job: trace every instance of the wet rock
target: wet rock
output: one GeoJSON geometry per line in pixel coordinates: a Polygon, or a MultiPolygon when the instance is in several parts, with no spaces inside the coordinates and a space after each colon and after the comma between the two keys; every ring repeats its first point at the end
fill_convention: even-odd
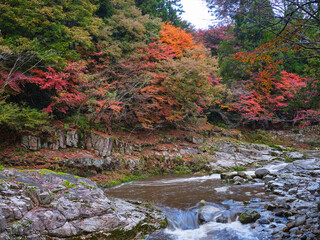
{"type": "Polygon", "coordinates": [[[276,224],[272,223],[271,225],[270,223],[270,228],[276,228],[278,226],[276,224]]]}
{"type": "Polygon", "coordinates": [[[300,216],[295,220],[295,226],[297,227],[305,223],[306,219],[306,216],[304,215],[300,216]]]}
{"type": "Polygon", "coordinates": [[[255,210],[248,210],[244,212],[240,215],[239,220],[241,223],[246,224],[248,223],[252,223],[259,219],[262,216],[255,210]]]}
{"type": "Polygon", "coordinates": [[[287,222],[286,228],[285,226],[282,230],[283,232],[287,232],[292,228],[295,226],[295,222],[289,222],[288,224],[287,222]]]}
{"type": "Polygon", "coordinates": [[[257,169],[255,172],[256,177],[261,179],[265,176],[271,172],[267,169],[261,168],[263,169],[257,169]]]}
{"type": "Polygon", "coordinates": [[[223,223],[229,223],[233,222],[231,220],[230,211],[224,211],[223,213],[216,218],[216,222],[223,223]]]}
{"type": "Polygon", "coordinates": [[[203,199],[199,204],[200,207],[198,211],[198,220],[199,224],[207,223],[208,222],[213,221],[217,214],[220,210],[220,209],[216,207],[211,205],[207,205],[203,199]]]}
{"type": "Polygon", "coordinates": [[[261,224],[268,224],[271,222],[266,218],[261,218],[257,221],[261,224]]]}
{"type": "Polygon", "coordinates": [[[251,198],[250,201],[252,203],[257,203],[261,202],[261,199],[259,198],[251,198]]]}
{"type": "Polygon", "coordinates": [[[304,157],[304,155],[302,153],[298,152],[290,152],[288,155],[289,158],[292,159],[300,159],[304,157]]]}
{"type": "Polygon", "coordinates": [[[235,176],[232,180],[235,186],[236,185],[240,185],[245,182],[245,178],[244,180],[243,178],[239,176],[235,176]]]}
{"type": "Polygon", "coordinates": [[[264,205],[264,209],[271,211],[275,209],[277,207],[273,204],[268,204],[270,203],[264,205]]]}
{"type": "Polygon", "coordinates": [[[275,216],[282,217],[288,217],[292,216],[292,213],[290,211],[286,211],[282,210],[280,211],[276,213],[275,212],[275,216]]]}
{"type": "Polygon", "coordinates": [[[238,172],[224,172],[226,173],[221,173],[220,176],[221,179],[225,180],[232,179],[237,176],[238,176],[238,172]]]}

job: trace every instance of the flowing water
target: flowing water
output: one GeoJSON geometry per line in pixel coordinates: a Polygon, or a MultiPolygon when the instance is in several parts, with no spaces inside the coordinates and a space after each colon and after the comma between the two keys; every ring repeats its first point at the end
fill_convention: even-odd
{"type": "Polygon", "coordinates": [[[146,201],[153,203],[165,213],[169,223],[167,228],[148,237],[149,240],[216,240],[237,240],[270,239],[270,234],[268,229],[262,229],[260,226],[253,230],[249,224],[243,225],[236,219],[231,219],[227,217],[227,221],[219,221],[218,218],[234,211],[244,211],[247,209],[254,209],[262,212],[263,206],[270,197],[264,192],[263,183],[236,185],[223,184],[218,173],[213,175],[200,177],[188,176],[155,176],[150,178],[123,184],[110,189],[107,192],[109,196],[131,200],[146,201]],[[200,207],[199,202],[204,199],[207,203],[206,206],[210,206],[218,209],[210,221],[203,224],[199,225],[198,216],[200,207]],[[249,204],[244,204],[244,200],[250,202],[249,204]]]}

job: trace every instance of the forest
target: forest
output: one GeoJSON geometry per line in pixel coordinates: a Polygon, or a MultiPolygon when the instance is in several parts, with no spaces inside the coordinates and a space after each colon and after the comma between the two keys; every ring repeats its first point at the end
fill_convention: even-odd
{"type": "Polygon", "coordinates": [[[205,0],[214,17],[221,19],[221,24],[200,31],[181,18],[182,6],[179,0],[118,0],[79,0],[75,1],[59,0],[7,0],[0,2],[0,129],[21,133],[36,134],[50,131],[54,122],[62,122],[70,127],[108,132],[115,128],[122,129],[190,128],[203,119],[211,123],[235,127],[242,126],[267,129],[310,125],[318,123],[320,115],[319,83],[320,75],[320,5],[319,1],[219,0],[205,0]]]}

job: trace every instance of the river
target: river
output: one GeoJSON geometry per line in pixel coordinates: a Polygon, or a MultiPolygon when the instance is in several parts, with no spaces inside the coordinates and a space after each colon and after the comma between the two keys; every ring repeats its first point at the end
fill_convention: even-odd
{"type": "Polygon", "coordinates": [[[109,196],[125,199],[139,201],[147,201],[152,203],[165,213],[169,223],[167,228],[148,237],[149,240],[212,240],[240,240],[271,239],[271,232],[267,226],[254,228],[249,224],[241,224],[238,220],[239,213],[249,209],[253,209],[258,211],[267,218],[269,212],[263,211],[263,207],[266,202],[270,201],[272,197],[265,192],[263,182],[258,182],[253,184],[233,185],[222,182],[218,173],[213,175],[197,177],[193,176],[176,176],[172,175],[162,176],[155,176],[145,179],[123,184],[107,190],[109,196]],[[199,214],[205,215],[206,220],[199,225],[199,214]],[[199,202],[204,199],[206,208],[205,210],[199,202]],[[210,213],[213,208],[214,212],[210,213]]]}

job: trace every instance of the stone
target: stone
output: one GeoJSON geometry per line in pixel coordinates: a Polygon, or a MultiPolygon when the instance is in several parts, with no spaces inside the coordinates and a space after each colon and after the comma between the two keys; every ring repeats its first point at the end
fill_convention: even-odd
{"type": "Polygon", "coordinates": [[[295,221],[295,226],[297,227],[305,223],[306,219],[306,216],[304,215],[297,217],[295,221]]]}
{"type": "Polygon", "coordinates": [[[0,232],[2,232],[6,229],[7,225],[6,219],[0,212],[0,232]]]}
{"type": "Polygon", "coordinates": [[[226,173],[221,173],[220,176],[221,179],[225,180],[232,179],[237,176],[238,176],[238,173],[236,172],[224,172],[226,173]]]}
{"type": "Polygon", "coordinates": [[[232,222],[231,219],[230,211],[223,211],[225,212],[221,212],[223,213],[221,214],[216,218],[216,222],[223,223],[230,223],[232,222]]]}
{"type": "MultiPolygon", "coordinates": [[[[203,205],[205,206],[201,206],[198,211],[198,220],[199,224],[207,223],[208,222],[213,221],[218,212],[220,212],[220,209],[214,206],[208,205],[203,205]]],[[[200,201],[199,206],[203,204],[203,202],[201,202],[200,201]]]]}
{"type": "Polygon", "coordinates": [[[287,217],[292,216],[292,213],[288,211],[280,210],[282,211],[280,211],[276,213],[275,212],[275,216],[282,217],[287,217]]]}
{"type": "Polygon", "coordinates": [[[277,207],[273,204],[265,204],[264,207],[264,209],[271,211],[275,209],[277,207]]]}
{"type": "Polygon", "coordinates": [[[45,191],[45,192],[40,193],[39,196],[39,200],[40,204],[49,204],[51,201],[51,197],[50,192],[45,191]]]}
{"type": "Polygon", "coordinates": [[[269,174],[271,172],[267,169],[261,168],[262,169],[257,169],[255,172],[256,177],[261,179],[265,176],[269,174]]]}
{"type": "Polygon", "coordinates": [[[14,219],[14,215],[12,209],[6,204],[0,204],[0,211],[4,217],[5,217],[7,221],[13,221],[14,219]]]}
{"type": "Polygon", "coordinates": [[[257,221],[261,224],[268,224],[271,222],[266,218],[261,218],[257,221]]]}
{"type": "Polygon", "coordinates": [[[21,141],[21,146],[29,150],[37,151],[40,150],[41,146],[41,143],[40,138],[35,136],[30,135],[28,136],[22,136],[21,141]]]}
{"type": "Polygon", "coordinates": [[[304,157],[304,155],[302,153],[298,152],[290,152],[288,155],[289,158],[292,159],[300,159],[304,157]]]}
{"type": "Polygon", "coordinates": [[[283,232],[287,232],[292,228],[295,226],[295,222],[289,222],[288,224],[287,222],[286,228],[285,226],[282,230],[283,232]]]}
{"type": "Polygon", "coordinates": [[[200,144],[204,143],[204,139],[200,137],[192,136],[192,143],[200,145],[200,144]]]}
{"type": "Polygon", "coordinates": [[[116,199],[110,200],[100,188],[93,182],[85,178],[78,178],[69,174],[57,174],[49,171],[37,170],[21,172],[14,170],[6,170],[1,173],[5,178],[10,178],[12,182],[18,183],[23,182],[25,187],[21,188],[17,188],[13,187],[14,196],[5,196],[2,192],[0,195],[0,239],[28,239],[43,240],[49,238],[72,238],[81,234],[109,232],[120,229],[124,231],[129,231],[139,224],[145,224],[147,221],[151,228],[159,229],[161,225],[160,222],[165,220],[165,216],[157,210],[149,208],[145,208],[142,204],[132,204],[122,200],[116,199]],[[46,206],[33,205],[30,200],[34,198],[46,206]],[[67,180],[69,187],[64,186],[67,180]],[[50,195],[54,193],[54,198],[50,195]],[[29,198],[32,194],[33,198],[29,198]],[[1,200],[5,198],[5,202],[1,200]]]}
{"type": "Polygon", "coordinates": [[[109,231],[116,228],[121,224],[121,220],[116,216],[111,214],[107,214],[109,215],[98,216],[90,218],[87,218],[83,220],[79,221],[74,221],[73,224],[77,230],[78,229],[79,229],[79,233],[90,233],[99,231],[103,230],[105,231],[109,231]]]}
{"type": "Polygon", "coordinates": [[[78,231],[71,223],[67,222],[63,225],[63,226],[58,228],[49,230],[49,234],[50,236],[59,237],[69,237],[78,235],[78,231]]]}
{"type": "Polygon", "coordinates": [[[244,181],[244,179],[243,178],[239,176],[235,176],[233,179],[234,182],[238,182],[243,183],[244,181]]]}
{"type": "Polygon", "coordinates": [[[66,145],[69,147],[78,147],[79,141],[79,136],[76,130],[71,130],[67,132],[66,137],[66,145]]]}
{"type": "Polygon", "coordinates": [[[255,210],[248,210],[244,212],[240,215],[239,220],[242,224],[252,223],[259,219],[262,216],[255,210]]]}

